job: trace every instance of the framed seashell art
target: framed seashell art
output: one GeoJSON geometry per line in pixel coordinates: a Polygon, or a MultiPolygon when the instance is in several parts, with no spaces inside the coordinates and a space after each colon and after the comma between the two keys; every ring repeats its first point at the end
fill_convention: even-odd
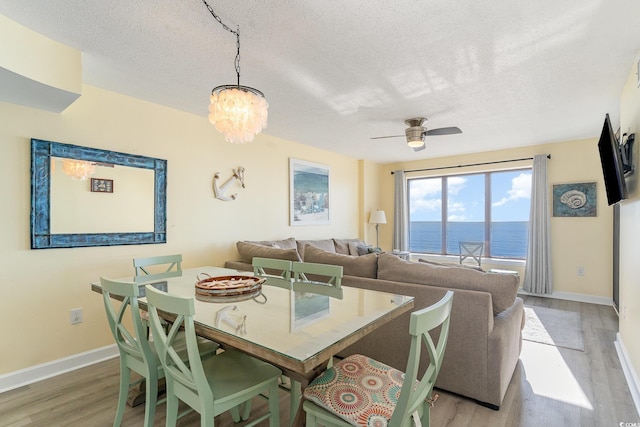
{"type": "Polygon", "coordinates": [[[588,183],[580,183],[558,184],[553,185],[553,217],[597,217],[597,211],[596,182],[590,182],[588,183]]]}

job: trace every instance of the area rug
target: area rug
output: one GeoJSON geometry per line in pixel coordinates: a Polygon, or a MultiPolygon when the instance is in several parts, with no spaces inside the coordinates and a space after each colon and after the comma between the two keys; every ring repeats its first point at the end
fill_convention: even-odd
{"type": "Polygon", "coordinates": [[[584,352],[583,332],[581,325],[581,317],[580,313],[543,307],[531,306],[525,306],[526,323],[523,332],[523,339],[526,340],[584,352]]]}

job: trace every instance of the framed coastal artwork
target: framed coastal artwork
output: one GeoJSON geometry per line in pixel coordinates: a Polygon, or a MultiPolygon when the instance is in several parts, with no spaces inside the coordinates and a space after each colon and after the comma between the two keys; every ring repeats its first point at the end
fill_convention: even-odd
{"type": "Polygon", "coordinates": [[[561,184],[553,185],[553,217],[597,217],[596,207],[597,205],[596,190],[596,182],[561,184]]]}
{"type": "Polygon", "coordinates": [[[290,225],[294,226],[301,225],[309,225],[330,224],[330,206],[329,202],[330,178],[330,171],[329,166],[292,158],[290,158],[289,170],[290,172],[290,225]]]}

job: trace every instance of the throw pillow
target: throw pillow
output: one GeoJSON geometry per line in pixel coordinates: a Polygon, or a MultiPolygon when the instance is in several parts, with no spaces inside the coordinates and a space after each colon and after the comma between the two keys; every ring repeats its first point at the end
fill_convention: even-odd
{"type": "Polygon", "coordinates": [[[252,263],[253,258],[256,257],[288,260],[295,261],[301,261],[301,260],[296,249],[282,249],[240,241],[237,244],[237,250],[243,262],[248,263],[252,263]]]}
{"type": "Polygon", "coordinates": [[[349,252],[348,250],[348,255],[354,256],[358,256],[360,255],[358,251],[358,242],[349,242],[348,244],[349,252]]]}
{"type": "Polygon", "coordinates": [[[360,241],[356,241],[354,242],[350,242],[348,243],[349,251],[348,255],[357,256],[365,255],[371,253],[373,253],[373,251],[369,250],[373,248],[369,245],[366,245],[364,242],[360,241]]]}
{"type": "Polygon", "coordinates": [[[519,286],[519,275],[507,274],[495,274],[464,268],[457,268],[438,266],[429,264],[406,261],[392,254],[383,253],[378,256],[378,279],[400,281],[456,289],[476,290],[490,293],[492,297],[493,311],[496,315],[511,307],[515,300],[519,286]]]}
{"type": "Polygon", "coordinates": [[[305,254],[304,256],[305,247],[308,245],[323,249],[326,251],[334,253],[336,252],[334,243],[333,239],[326,239],[322,240],[296,240],[297,248],[298,252],[302,260],[305,260],[305,254]]]}
{"type": "Polygon", "coordinates": [[[360,243],[365,244],[359,239],[337,239],[333,238],[335,248],[335,252],[343,254],[350,255],[349,247],[349,243],[353,242],[356,243],[360,243]]]}
{"type": "Polygon", "coordinates": [[[367,278],[377,278],[377,254],[369,254],[361,256],[353,256],[329,252],[313,246],[307,245],[305,249],[305,262],[309,262],[343,266],[343,275],[355,276],[367,278]]]}

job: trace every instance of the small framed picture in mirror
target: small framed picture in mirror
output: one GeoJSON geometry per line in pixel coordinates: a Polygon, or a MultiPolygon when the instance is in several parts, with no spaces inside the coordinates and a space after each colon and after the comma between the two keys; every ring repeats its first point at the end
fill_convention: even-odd
{"type": "Polygon", "coordinates": [[[113,180],[109,179],[91,178],[91,192],[96,192],[113,193],[113,180]]]}

